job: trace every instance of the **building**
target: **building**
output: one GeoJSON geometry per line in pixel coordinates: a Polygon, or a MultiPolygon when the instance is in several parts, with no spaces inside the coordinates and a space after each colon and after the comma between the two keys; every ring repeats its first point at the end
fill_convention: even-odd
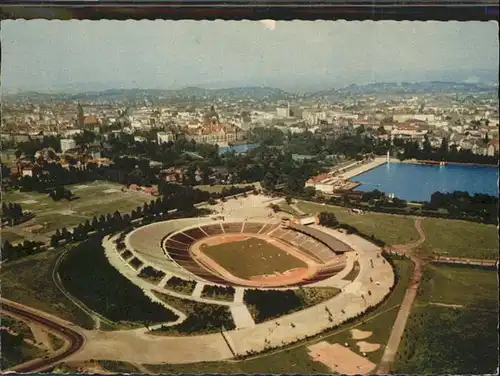
{"type": "Polygon", "coordinates": [[[60,145],[62,153],[64,153],[68,151],[68,150],[75,149],[77,145],[76,146],[76,141],[72,139],[61,139],[60,141],[60,145]]]}
{"type": "Polygon", "coordinates": [[[499,140],[495,140],[497,139],[490,141],[487,148],[487,155],[489,156],[493,156],[498,155],[499,151],[499,140]]]}
{"type": "Polygon", "coordinates": [[[278,106],[276,111],[277,113],[277,117],[286,118],[290,117],[290,105],[288,102],[286,105],[282,105],[278,106]]]}
{"type": "Polygon", "coordinates": [[[244,140],[246,136],[246,132],[234,125],[222,125],[201,126],[196,129],[188,129],[185,135],[187,140],[193,140],[198,143],[215,144],[219,145],[220,147],[224,147],[231,143],[244,140]]]}
{"type": "Polygon", "coordinates": [[[300,225],[307,225],[314,224],[318,221],[317,220],[316,216],[312,215],[301,215],[303,216],[298,216],[293,218],[291,221],[293,223],[300,225]]]}
{"type": "Polygon", "coordinates": [[[174,137],[172,133],[170,132],[158,132],[157,135],[157,143],[160,144],[171,142],[175,141],[174,140],[174,137]]]}

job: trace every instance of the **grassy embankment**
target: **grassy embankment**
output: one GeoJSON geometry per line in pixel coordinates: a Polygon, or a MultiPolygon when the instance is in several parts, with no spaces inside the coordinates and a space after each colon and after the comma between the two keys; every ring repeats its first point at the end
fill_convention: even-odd
{"type": "Polygon", "coordinates": [[[498,297],[497,274],[496,270],[487,270],[466,266],[429,265],[426,270],[403,337],[393,371],[397,373],[416,374],[485,374],[492,373],[498,368],[498,297]]]}
{"type": "Polygon", "coordinates": [[[373,332],[372,336],[366,340],[372,343],[378,343],[382,345],[380,349],[366,355],[374,364],[379,362],[388,339],[400,305],[404,297],[409,279],[413,269],[413,264],[407,260],[394,260],[399,279],[399,283],[389,297],[377,308],[360,319],[343,325],[305,342],[240,361],[222,362],[209,362],[189,364],[179,364],[145,365],[151,372],[158,373],[295,373],[309,374],[314,373],[330,373],[329,369],[322,364],[312,360],[308,353],[307,347],[317,342],[324,341],[343,344],[347,342],[352,349],[357,349],[356,340],[352,339],[350,330],[354,328],[373,332]]]}

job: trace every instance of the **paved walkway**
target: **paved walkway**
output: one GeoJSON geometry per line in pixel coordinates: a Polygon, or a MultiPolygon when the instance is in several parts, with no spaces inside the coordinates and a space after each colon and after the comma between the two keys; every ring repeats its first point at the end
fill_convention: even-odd
{"type": "Polygon", "coordinates": [[[414,270],[406,293],[394,324],[386,347],[383,354],[377,373],[382,374],[387,374],[391,372],[391,367],[397,353],[413,304],[417,294],[425,263],[422,259],[415,255],[410,255],[412,251],[425,241],[425,235],[421,227],[421,218],[415,218],[415,226],[420,236],[418,241],[408,244],[406,248],[402,245],[395,246],[399,253],[403,253],[411,256],[411,259],[414,264],[414,270]]]}
{"type": "Polygon", "coordinates": [[[201,282],[197,282],[195,287],[192,293],[192,297],[200,298],[201,296],[201,294],[205,285],[205,284],[201,282]]]}
{"type": "Polygon", "coordinates": [[[243,303],[243,301],[245,289],[240,287],[235,287],[235,291],[234,302],[237,303],[243,303]]]}
{"type": "MultiPolygon", "coordinates": [[[[354,235],[346,235],[334,230],[322,228],[320,229],[330,233],[357,250],[360,272],[356,280],[345,287],[344,291],[332,298],[315,306],[259,324],[251,325],[249,310],[243,311],[241,306],[232,302],[228,303],[239,329],[224,332],[224,336],[217,334],[176,337],[156,336],[141,330],[116,331],[112,332],[94,331],[86,333],[88,342],[84,350],[73,356],[72,360],[104,359],[142,363],[185,363],[227,360],[235,357],[227,343],[231,343],[235,354],[245,355],[251,352],[260,352],[268,348],[280,347],[319,333],[329,328],[336,327],[350,318],[363,312],[370,306],[378,304],[389,292],[394,283],[394,275],[391,266],[380,254],[380,249],[367,241],[354,235]],[[326,311],[331,311],[331,316],[326,311]]],[[[151,284],[136,277],[136,271],[124,266],[122,259],[114,249],[112,242],[108,238],[105,243],[107,255],[111,264],[145,291],[146,295],[163,304],[150,292],[151,284]]]]}
{"type": "Polygon", "coordinates": [[[247,328],[251,328],[255,326],[255,323],[249,311],[249,310],[245,304],[230,305],[230,309],[236,328],[240,329],[247,328]]]}

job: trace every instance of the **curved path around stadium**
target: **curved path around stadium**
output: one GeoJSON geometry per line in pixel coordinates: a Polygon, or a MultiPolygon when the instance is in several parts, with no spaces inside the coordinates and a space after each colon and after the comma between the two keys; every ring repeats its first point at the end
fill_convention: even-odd
{"type": "MultiPolygon", "coordinates": [[[[251,326],[215,334],[175,337],[151,335],[143,331],[117,331],[113,332],[89,331],[85,333],[88,339],[85,349],[71,356],[70,360],[79,361],[93,359],[127,361],[137,363],[186,363],[227,360],[233,358],[234,354],[246,355],[252,352],[260,352],[266,349],[281,347],[338,326],[351,318],[362,314],[371,306],[376,305],[388,295],[394,283],[394,274],[390,265],[381,255],[381,250],[367,241],[354,235],[349,235],[319,226],[314,227],[336,237],[356,250],[354,257],[360,264],[359,274],[354,281],[344,286],[338,295],[320,304],[271,320],[251,326]]],[[[107,239],[108,246],[106,252],[111,261],[120,262],[119,271],[133,282],[138,284],[149,295],[151,285],[141,285],[136,270],[125,266],[120,256],[116,251],[111,240],[107,239]]]]}
{"type": "Polygon", "coordinates": [[[74,325],[48,314],[6,299],[1,298],[1,302],[0,311],[12,316],[28,322],[37,324],[45,328],[50,332],[57,336],[65,339],[65,344],[58,350],[43,358],[38,358],[15,366],[9,369],[2,371],[4,372],[9,371],[19,373],[24,373],[45,372],[50,370],[56,365],[82,349],[86,342],[85,334],[74,325]]]}

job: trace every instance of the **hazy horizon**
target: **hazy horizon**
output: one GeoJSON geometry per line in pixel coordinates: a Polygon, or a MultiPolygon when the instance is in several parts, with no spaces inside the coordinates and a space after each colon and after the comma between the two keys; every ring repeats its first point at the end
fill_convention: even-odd
{"type": "Polygon", "coordinates": [[[3,92],[32,91],[46,92],[102,90],[114,88],[179,89],[190,86],[213,88],[241,86],[269,86],[291,91],[321,90],[334,87],[375,82],[428,81],[432,80],[482,82],[498,82],[498,26],[496,22],[427,22],[365,21],[361,22],[335,21],[282,21],[265,23],[257,21],[89,21],[1,20],[2,58],[2,88],[3,92]]]}

